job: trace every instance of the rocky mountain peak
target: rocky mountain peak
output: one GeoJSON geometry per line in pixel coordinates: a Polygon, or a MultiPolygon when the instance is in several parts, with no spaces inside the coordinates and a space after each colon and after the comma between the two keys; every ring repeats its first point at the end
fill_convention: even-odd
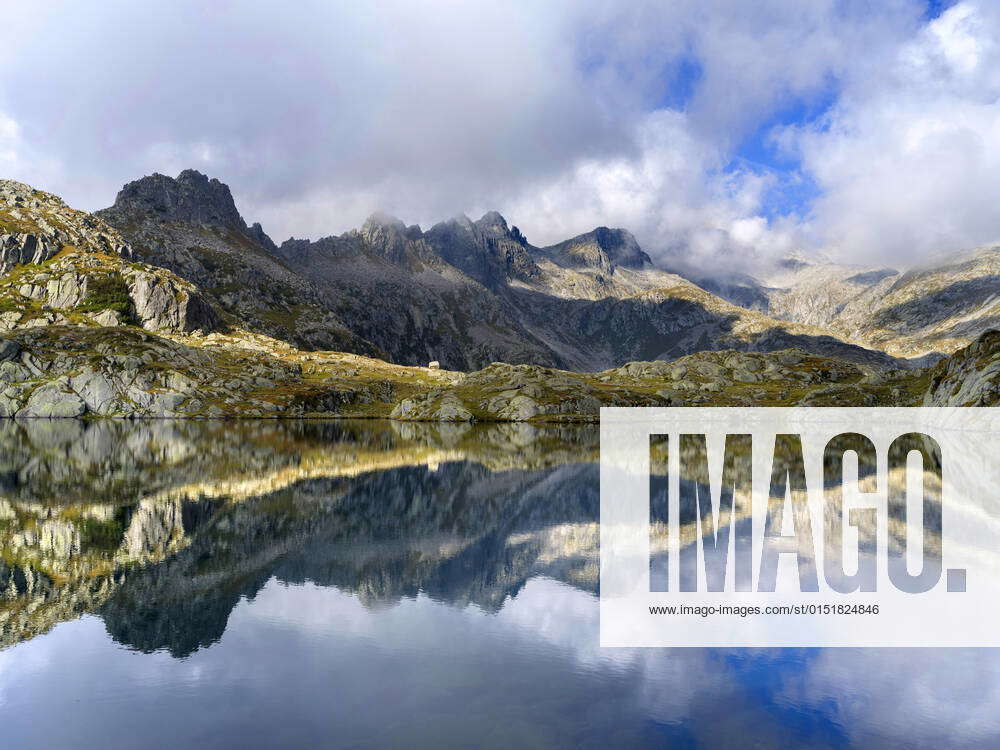
{"type": "Polygon", "coordinates": [[[494,210],[486,213],[475,223],[478,227],[486,231],[491,231],[505,234],[509,231],[506,219],[498,212],[494,210]]]}
{"type": "Polygon", "coordinates": [[[639,269],[652,264],[650,257],[642,250],[634,236],[627,230],[619,228],[610,228],[602,226],[546,249],[552,254],[571,264],[598,268],[607,273],[612,273],[616,267],[621,267],[639,269]]]}
{"type": "Polygon", "coordinates": [[[499,212],[492,210],[484,214],[479,220],[474,223],[475,227],[485,234],[498,236],[503,238],[512,240],[523,246],[527,246],[527,240],[521,231],[515,226],[509,226],[506,220],[499,212]]]}
{"type": "Polygon", "coordinates": [[[534,278],[540,274],[540,270],[531,255],[524,236],[516,227],[510,228],[502,215],[495,211],[490,211],[474,222],[464,215],[436,225],[427,232],[425,237],[440,257],[490,288],[501,285],[511,278],[534,278]]]}
{"type": "Polygon", "coordinates": [[[176,178],[157,173],[126,184],[118,194],[113,206],[105,212],[121,216],[145,217],[151,215],[163,221],[179,221],[219,227],[245,232],[249,229],[238,211],[228,186],[217,179],[210,178],[194,169],[183,170],[176,178]]]}
{"type": "Polygon", "coordinates": [[[386,257],[398,261],[402,261],[406,253],[406,244],[408,237],[407,227],[399,218],[377,212],[368,217],[360,231],[360,235],[370,247],[386,257]]]}
{"type": "Polygon", "coordinates": [[[17,265],[42,263],[52,258],[65,248],[71,247],[88,252],[131,258],[133,254],[132,248],[116,230],[95,216],[68,207],[61,198],[14,181],[0,180],[0,273],[7,273],[17,265]]]}
{"type": "Polygon", "coordinates": [[[94,213],[116,226],[132,226],[149,221],[183,223],[238,232],[274,255],[277,251],[277,246],[258,223],[248,226],[236,207],[230,188],[218,179],[209,177],[194,169],[185,169],[175,178],[156,173],[128,183],[119,192],[113,206],[94,213]]]}
{"type": "Polygon", "coordinates": [[[397,217],[381,212],[374,212],[367,218],[362,227],[362,235],[380,228],[405,233],[406,229],[405,223],[397,217]]]}
{"type": "Polygon", "coordinates": [[[639,268],[652,262],[650,258],[641,248],[636,239],[628,230],[617,228],[597,227],[592,233],[596,243],[615,264],[626,267],[639,268]]]}
{"type": "Polygon", "coordinates": [[[247,236],[259,243],[263,247],[273,254],[277,253],[278,249],[276,244],[264,231],[260,223],[255,221],[246,232],[247,236]]]}

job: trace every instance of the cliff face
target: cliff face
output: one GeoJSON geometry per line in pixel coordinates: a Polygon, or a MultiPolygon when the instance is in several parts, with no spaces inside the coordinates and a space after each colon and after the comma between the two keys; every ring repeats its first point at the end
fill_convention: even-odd
{"type": "Polygon", "coordinates": [[[929,387],[924,400],[924,406],[991,406],[1000,402],[1000,331],[993,330],[984,334],[971,344],[941,362],[930,371],[929,387]]]}

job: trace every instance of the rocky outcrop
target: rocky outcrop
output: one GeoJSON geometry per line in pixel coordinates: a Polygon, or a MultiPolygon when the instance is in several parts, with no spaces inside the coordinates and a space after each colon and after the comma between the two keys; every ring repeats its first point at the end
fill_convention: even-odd
{"type": "Polygon", "coordinates": [[[131,248],[118,232],[93,215],[71,209],[59,198],[14,181],[0,180],[0,274],[6,274],[19,265],[44,263],[68,247],[90,252],[131,259],[133,253],[131,248]]]}
{"type": "Polygon", "coordinates": [[[87,411],[87,405],[82,397],[70,388],[70,378],[64,375],[37,387],[31,391],[22,407],[12,416],[28,417],[57,418],[70,418],[83,416],[87,411]]]}
{"type": "Polygon", "coordinates": [[[136,318],[141,327],[153,331],[163,330],[185,332],[197,331],[210,332],[223,328],[222,320],[205,297],[191,286],[167,275],[145,272],[134,272],[126,275],[130,297],[136,318]]]}
{"type": "Polygon", "coordinates": [[[568,265],[577,265],[593,267],[608,275],[613,274],[618,267],[640,269],[653,265],[650,257],[642,250],[634,236],[625,229],[610,229],[606,227],[599,227],[589,232],[543,249],[545,253],[568,265]]]}
{"type": "MultiPolygon", "coordinates": [[[[272,379],[292,380],[295,371],[265,359],[246,362],[236,376],[225,372],[232,366],[228,357],[188,347],[131,329],[64,328],[40,327],[15,332],[16,340],[3,343],[9,357],[0,364],[0,413],[3,417],[50,418],[80,417],[89,414],[97,416],[142,417],[189,416],[223,414],[216,403],[236,402],[272,379]]],[[[272,410],[281,406],[270,404],[272,410]]]]}
{"type": "Polygon", "coordinates": [[[929,386],[924,397],[924,406],[991,406],[1000,403],[1000,331],[992,330],[984,333],[974,342],[931,369],[929,386]]]}
{"type": "Polygon", "coordinates": [[[41,263],[55,256],[62,248],[62,244],[36,234],[22,233],[0,234],[0,271],[5,273],[18,265],[30,263],[41,263]]]}
{"type": "Polygon", "coordinates": [[[135,322],[148,330],[185,332],[218,330],[223,324],[208,298],[189,283],[162,269],[149,268],[130,262],[135,253],[118,232],[97,217],[68,208],[60,199],[18,183],[0,180],[0,272],[7,275],[0,279],[0,328],[8,330],[29,325],[63,324],[86,321],[111,327],[135,322]]]}
{"type": "Polygon", "coordinates": [[[456,394],[446,391],[434,390],[427,393],[402,400],[390,413],[391,418],[403,420],[447,422],[470,422],[475,421],[475,416],[463,404],[456,394]]]}
{"type": "Polygon", "coordinates": [[[258,223],[251,232],[238,211],[228,186],[216,179],[211,179],[196,170],[183,170],[175,179],[158,173],[127,183],[118,194],[113,207],[105,211],[104,215],[110,219],[128,219],[135,216],[151,214],[166,222],[187,222],[198,225],[232,229],[259,237],[266,236],[258,223]]]}
{"type": "Polygon", "coordinates": [[[87,254],[74,249],[65,251],[41,265],[30,264],[20,267],[17,275],[0,280],[0,303],[7,309],[0,317],[0,327],[9,330],[30,325],[79,322],[107,326],[134,324],[151,331],[191,332],[196,331],[209,332],[224,329],[224,323],[207,297],[193,286],[167,271],[123,262],[108,256],[87,254]]]}

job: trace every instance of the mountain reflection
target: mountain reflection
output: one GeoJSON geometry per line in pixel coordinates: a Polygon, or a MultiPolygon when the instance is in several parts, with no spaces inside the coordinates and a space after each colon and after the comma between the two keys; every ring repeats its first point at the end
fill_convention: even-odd
{"type": "MultiPolygon", "coordinates": [[[[734,747],[753,737],[759,747],[844,747],[917,748],[997,746],[1000,667],[990,651],[807,649],[603,649],[598,646],[599,435],[596,428],[395,424],[387,422],[81,422],[70,420],[0,421],[0,648],[0,683],[0,713],[8,747],[133,747],[174,747],[450,747],[734,747]]],[[[990,498],[956,498],[950,519],[997,523],[990,498]]],[[[679,543],[684,548],[698,540],[698,510],[678,497],[679,543]]],[[[890,553],[904,539],[895,508],[888,508],[890,553]]],[[[930,513],[926,542],[940,550],[940,513],[930,513]]],[[[731,508],[737,524],[749,523],[748,505],[740,499],[731,508]]],[[[875,529],[862,523],[857,534],[864,555],[875,529]]],[[[984,569],[997,570],[996,550],[979,550],[984,569]]],[[[653,555],[666,552],[667,538],[653,534],[653,555]]],[[[817,541],[830,531],[825,518],[813,527],[817,541]]],[[[872,479],[872,466],[861,464],[859,474],[872,479]]]]}
{"type": "MultiPolygon", "coordinates": [[[[405,424],[383,421],[126,421],[5,420],[0,431],[0,647],[27,640],[85,612],[98,615],[116,642],[143,652],[165,650],[179,658],[217,641],[226,629],[230,613],[241,599],[253,599],[270,580],[335,587],[371,609],[421,594],[445,603],[496,612],[532,578],[544,576],[596,595],[598,587],[599,496],[598,431],[592,427],[538,427],[529,425],[405,424]]],[[[697,479],[697,491],[681,492],[679,543],[687,548],[711,528],[691,503],[708,489],[697,479]]],[[[940,556],[940,497],[933,496],[925,531],[928,550],[940,556]]],[[[875,554],[874,515],[857,528],[862,557],[875,554]]],[[[656,571],[669,546],[665,526],[655,525],[650,543],[656,571]]],[[[905,530],[889,507],[889,553],[899,556],[905,530]]],[[[732,518],[744,530],[751,511],[745,495],[732,504],[732,518]]],[[[836,540],[829,549],[841,549],[828,516],[814,533],[836,540]]],[[[873,481],[873,466],[860,465],[860,475],[873,481]]],[[[808,557],[801,561],[812,577],[815,561],[808,557]]]]}
{"type": "Polygon", "coordinates": [[[65,419],[0,424],[2,494],[0,498],[0,640],[6,646],[47,631],[54,624],[88,612],[100,616],[117,642],[141,651],[165,650],[182,657],[221,638],[231,611],[242,597],[251,598],[271,579],[338,587],[374,607],[422,592],[441,601],[496,610],[532,576],[545,575],[596,593],[598,520],[597,430],[590,428],[539,428],[526,425],[402,425],[378,422],[80,422],[65,419]]]}

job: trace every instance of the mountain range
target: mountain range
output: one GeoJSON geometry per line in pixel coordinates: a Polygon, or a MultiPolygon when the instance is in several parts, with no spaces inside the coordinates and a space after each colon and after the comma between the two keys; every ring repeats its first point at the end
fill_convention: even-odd
{"type": "Polygon", "coordinates": [[[617,366],[628,360],[668,359],[706,349],[776,350],[790,345],[856,360],[879,360],[878,351],[903,359],[939,357],[953,352],[998,323],[1000,248],[990,247],[939,258],[935,263],[902,271],[890,268],[847,266],[801,256],[788,258],[759,278],[687,277],[657,267],[628,230],[600,227],[548,247],[537,247],[496,211],[474,221],[462,215],[426,229],[375,213],[359,229],[313,241],[289,239],[277,246],[258,223],[247,226],[225,184],[188,169],[175,179],[156,174],[125,185],[112,207],[95,213],[129,239],[139,259],[169,269],[214,295],[225,310],[260,331],[302,347],[379,353],[400,364],[419,365],[433,359],[452,369],[471,370],[495,361],[538,364],[582,371],[617,366]]]}
{"type": "Polygon", "coordinates": [[[792,256],[760,276],[681,273],[657,265],[627,229],[600,227],[550,246],[537,246],[496,211],[473,220],[461,215],[425,229],[376,213],[358,229],[312,241],[291,238],[279,244],[242,217],[226,184],[188,169],[174,178],[156,174],[125,184],[111,207],[89,215],[69,208],[58,198],[13,181],[0,181],[0,327],[10,333],[8,389],[0,398],[0,412],[29,415],[73,394],[56,412],[161,414],[229,414],[252,393],[261,413],[342,412],[344,404],[385,404],[384,412],[500,419],[515,396],[524,396],[536,405],[513,412],[535,418],[548,413],[544,402],[571,399],[537,391],[562,380],[570,385],[577,405],[614,402],[695,403],[706,393],[765,403],[806,396],[790,386],[767,391],[754,383],[774,383],[778,365],[766,353],[795,350],[798,363],[829,362],[824,371],[855,367],[854,387],[866,383],[869,396],[895,378],[897,391],[915,398],[936,363],[969,346],[997,324],[1000,248],[988,247],[946,256],[912,269],[848,266],[813,257],[792,256]],[[139,348],[132,354],[163,365],[130,369],[126,382],[102,365],[93,371],[84,394],[61,363],[80,360],[66,352],[72,350],[139,348]],[[12,359],[39,345],[62,353],[44,358],[58,381],[31,407],[38,385],[26,386],[33,369],[12,359]],[[675,362],[691,356],[720,369],[664,379],[663,367],[631,367],[646,379],[640,384],[625,383],[628,363],[675,362]],[[514,374],[538,387],[503,397],[503,406],[486,407],[514,374]],[[437,391],[478,382],[489,393],[457,396],[437,391]],[[729,352],[744,357],[714,359],[710,352],[729,352]],[[197,384],[186,391],[174,386],[184,378],[197,384]],[[257,360],[252,368],[237,364],[249,355],[257,360]],[[615,385],[626,389],[612,396],[604,392],[615,385]],[[508,371],[491,363],[525,366],[508,371]]]}
{"type": "Polygon", "coordinates": [[[448,368],[470,371],[495,361],[535,364],[581,371],[613,367],[631,360],[670,359],[697,351],[726,348],[769,351],[794,346],[855,360],[888,362],[888,358],[807,323],[774,319],[731,303],[679,275],[658,269],[627,230],[601,227],[549,247],[532,246],[518,228],[493,211],[474,221],[463,216],[436,224],[426,231],[381,214],[372,215],[360,229],[312,241],[289,239],[277,246],[256,223],[248,228],[225,185],[188,170],[174,179],[155,174],[124,186],[112,207],[96,214],[129,238],[138,259],[170,270],[214,295],[226,311],[265,334],[282,338],[297,346],[380,354],[399,364],[420,365],[435,359],[448,368]]]}

